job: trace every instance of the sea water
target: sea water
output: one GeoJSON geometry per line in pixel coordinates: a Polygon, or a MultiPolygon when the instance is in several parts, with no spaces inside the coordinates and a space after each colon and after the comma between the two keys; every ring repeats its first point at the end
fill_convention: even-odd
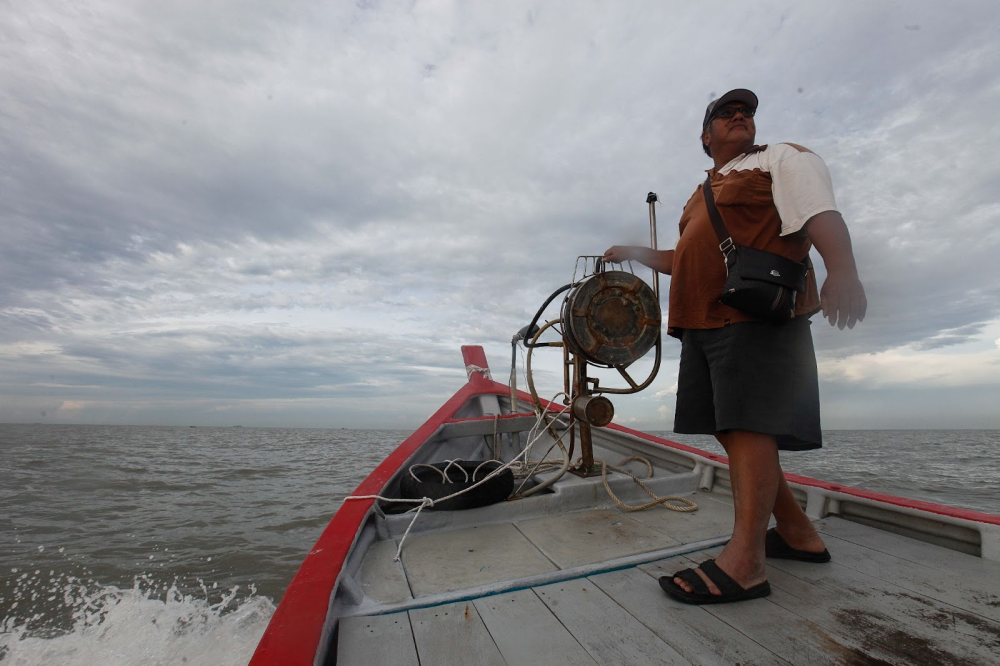
{"type": "MultiPolygon", "coordinates": [[[[308,550],[343,500],[371,470],[409,434],[401,431],[33,425],[0,425],[0,664],[34,666],[62,664],[70,666],[180,664],[221,666],[247,664],[282,594],[308,550]]],[[[783,455],[785,470],[869,489],[1000,514],[1000,431],[829,431],[823,450],[783,455]]],[[[713,438],[664,435],[685,443],[721,453],[713,438]]]]}
{"type": "Polygon", "coordinates": [[[342,501],[373,468],[407,436],[406,432],[288,429],[66,426],[60,425],[0,425],[0,664],[93,666],[179,664],[222,666],[247,663],[280,597],[305,555],[342,501]]]}

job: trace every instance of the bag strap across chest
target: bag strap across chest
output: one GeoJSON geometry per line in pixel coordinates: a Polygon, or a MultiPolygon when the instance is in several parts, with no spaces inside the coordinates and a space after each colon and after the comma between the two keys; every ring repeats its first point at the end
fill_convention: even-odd
{"type": "Polygon", "coordinates": [[[706,179],[703,185],[704,198],[713,227],[720,243],[719,248],[723,255],[728,255],[728,253],[734,245],[734,243],[717,207],[715,201],[711,186],[711,174],[709,174],[706,179]]]}

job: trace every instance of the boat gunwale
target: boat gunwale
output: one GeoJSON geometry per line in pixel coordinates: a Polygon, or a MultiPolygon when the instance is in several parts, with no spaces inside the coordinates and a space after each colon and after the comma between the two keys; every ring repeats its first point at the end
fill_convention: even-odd
{"type": "MultiPolygon", "coordinates": [[[[374,510],[375,499],[344,501],[303,561],[288,587],[257,646],[248,666],[303,666],[322,663],[326,658],[328,626],[334,619],[330,615],[335,593],[343,575],[345,566],[365,523],[374,510]]],[[[376,495],[381,493],[407,460],[445,424],[477,420],[496,420],[496,415],[456,419],[455,414],[474,398],[486,395],[510,396],[510,387],[492,380],[483,347],[477,345],[461,346],[469,380],[376,467],[356,488],[353,495],[376,495]]],[[[874,503],[976,523],[1000,526],[1000,516],[861,489],[790,473],[785,475],[789,483],[825,491],[831,498],[855,498],[874,503]]],[[[612,423],[605,428],[710,461],[719,467],[728,468],[728,457],[612,423]]],[[[518,390],[518,399],[532,401],[527,393],[518,390]]],[[[519,414],[500,415],[500,419],[524,416],[519,414]]],[[[552,404],[552,408],[564,411],[564,407],[552,404]]]]}

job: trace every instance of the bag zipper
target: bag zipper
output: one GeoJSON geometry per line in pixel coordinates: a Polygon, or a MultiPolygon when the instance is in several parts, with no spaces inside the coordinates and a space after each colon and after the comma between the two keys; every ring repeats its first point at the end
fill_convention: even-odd
{"type": "Polygon", "coordinates": [[[774,300],[771,305],[770,310],[771,312],[775,312],[784,294],[785,287],[779,286],[777,293],[774,300]]]}

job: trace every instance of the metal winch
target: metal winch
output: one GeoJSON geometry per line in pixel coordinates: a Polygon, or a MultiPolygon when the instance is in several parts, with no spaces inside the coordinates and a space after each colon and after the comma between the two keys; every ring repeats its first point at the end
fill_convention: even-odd
{"type": "MultiPolygon", "coordinates": [[[[530,324],[514,336],[513,344],[523,338],[528,349],[527,374],[529,389],[537,406],[541,405],[531,375],[531,352],[536,347],[559,347],[563,349],[564,391],[571,416],[578,426],[581,450],[580,464],[569,470],[584,477],[598,474],[602,471],[594,465],[591,428],[607,426],[614,417],[614,407],[605,394],[627,394],[639,392],[651,384],[659,370],[662,349],[658,278],[654,270],[652,287],[632,272],[630,261],[619,270],[608,270],[600,256],[580,256],[577,261],[572,282],[553,293],[540,309],[530,324]],[[588,365],[616,369],[629,386],[619,388],[601,386],[598,378],[588,377],[588,365]],[[655,348],[655,361],[650,375],[640,383],[633,380],[626,368],[655,348]],[[559,319],[536,326],[541,314],[554,298],[564,292],[568,292],[563,301],[559,319]],[[538,342],[548,328],[558,326],[563,339],[558,342],[538,342]]],[[[651,247],[656,250],[655,193],[649,193],[647,200],[650,215],[651,247]]],[[[512,401],[516,399],[516,381],[512,370],[512,401]]]]}
{"type": "Polygon", "coordinates": [[[657,294],[642,280],[629,271],[600,271],[583,281],[570,291],[564,302],[563,309],[564,337],[573,352],[582,356],[592,363],[614,366],[628,365],[645,355],[659,340],[661,317],[657,294]]]}

